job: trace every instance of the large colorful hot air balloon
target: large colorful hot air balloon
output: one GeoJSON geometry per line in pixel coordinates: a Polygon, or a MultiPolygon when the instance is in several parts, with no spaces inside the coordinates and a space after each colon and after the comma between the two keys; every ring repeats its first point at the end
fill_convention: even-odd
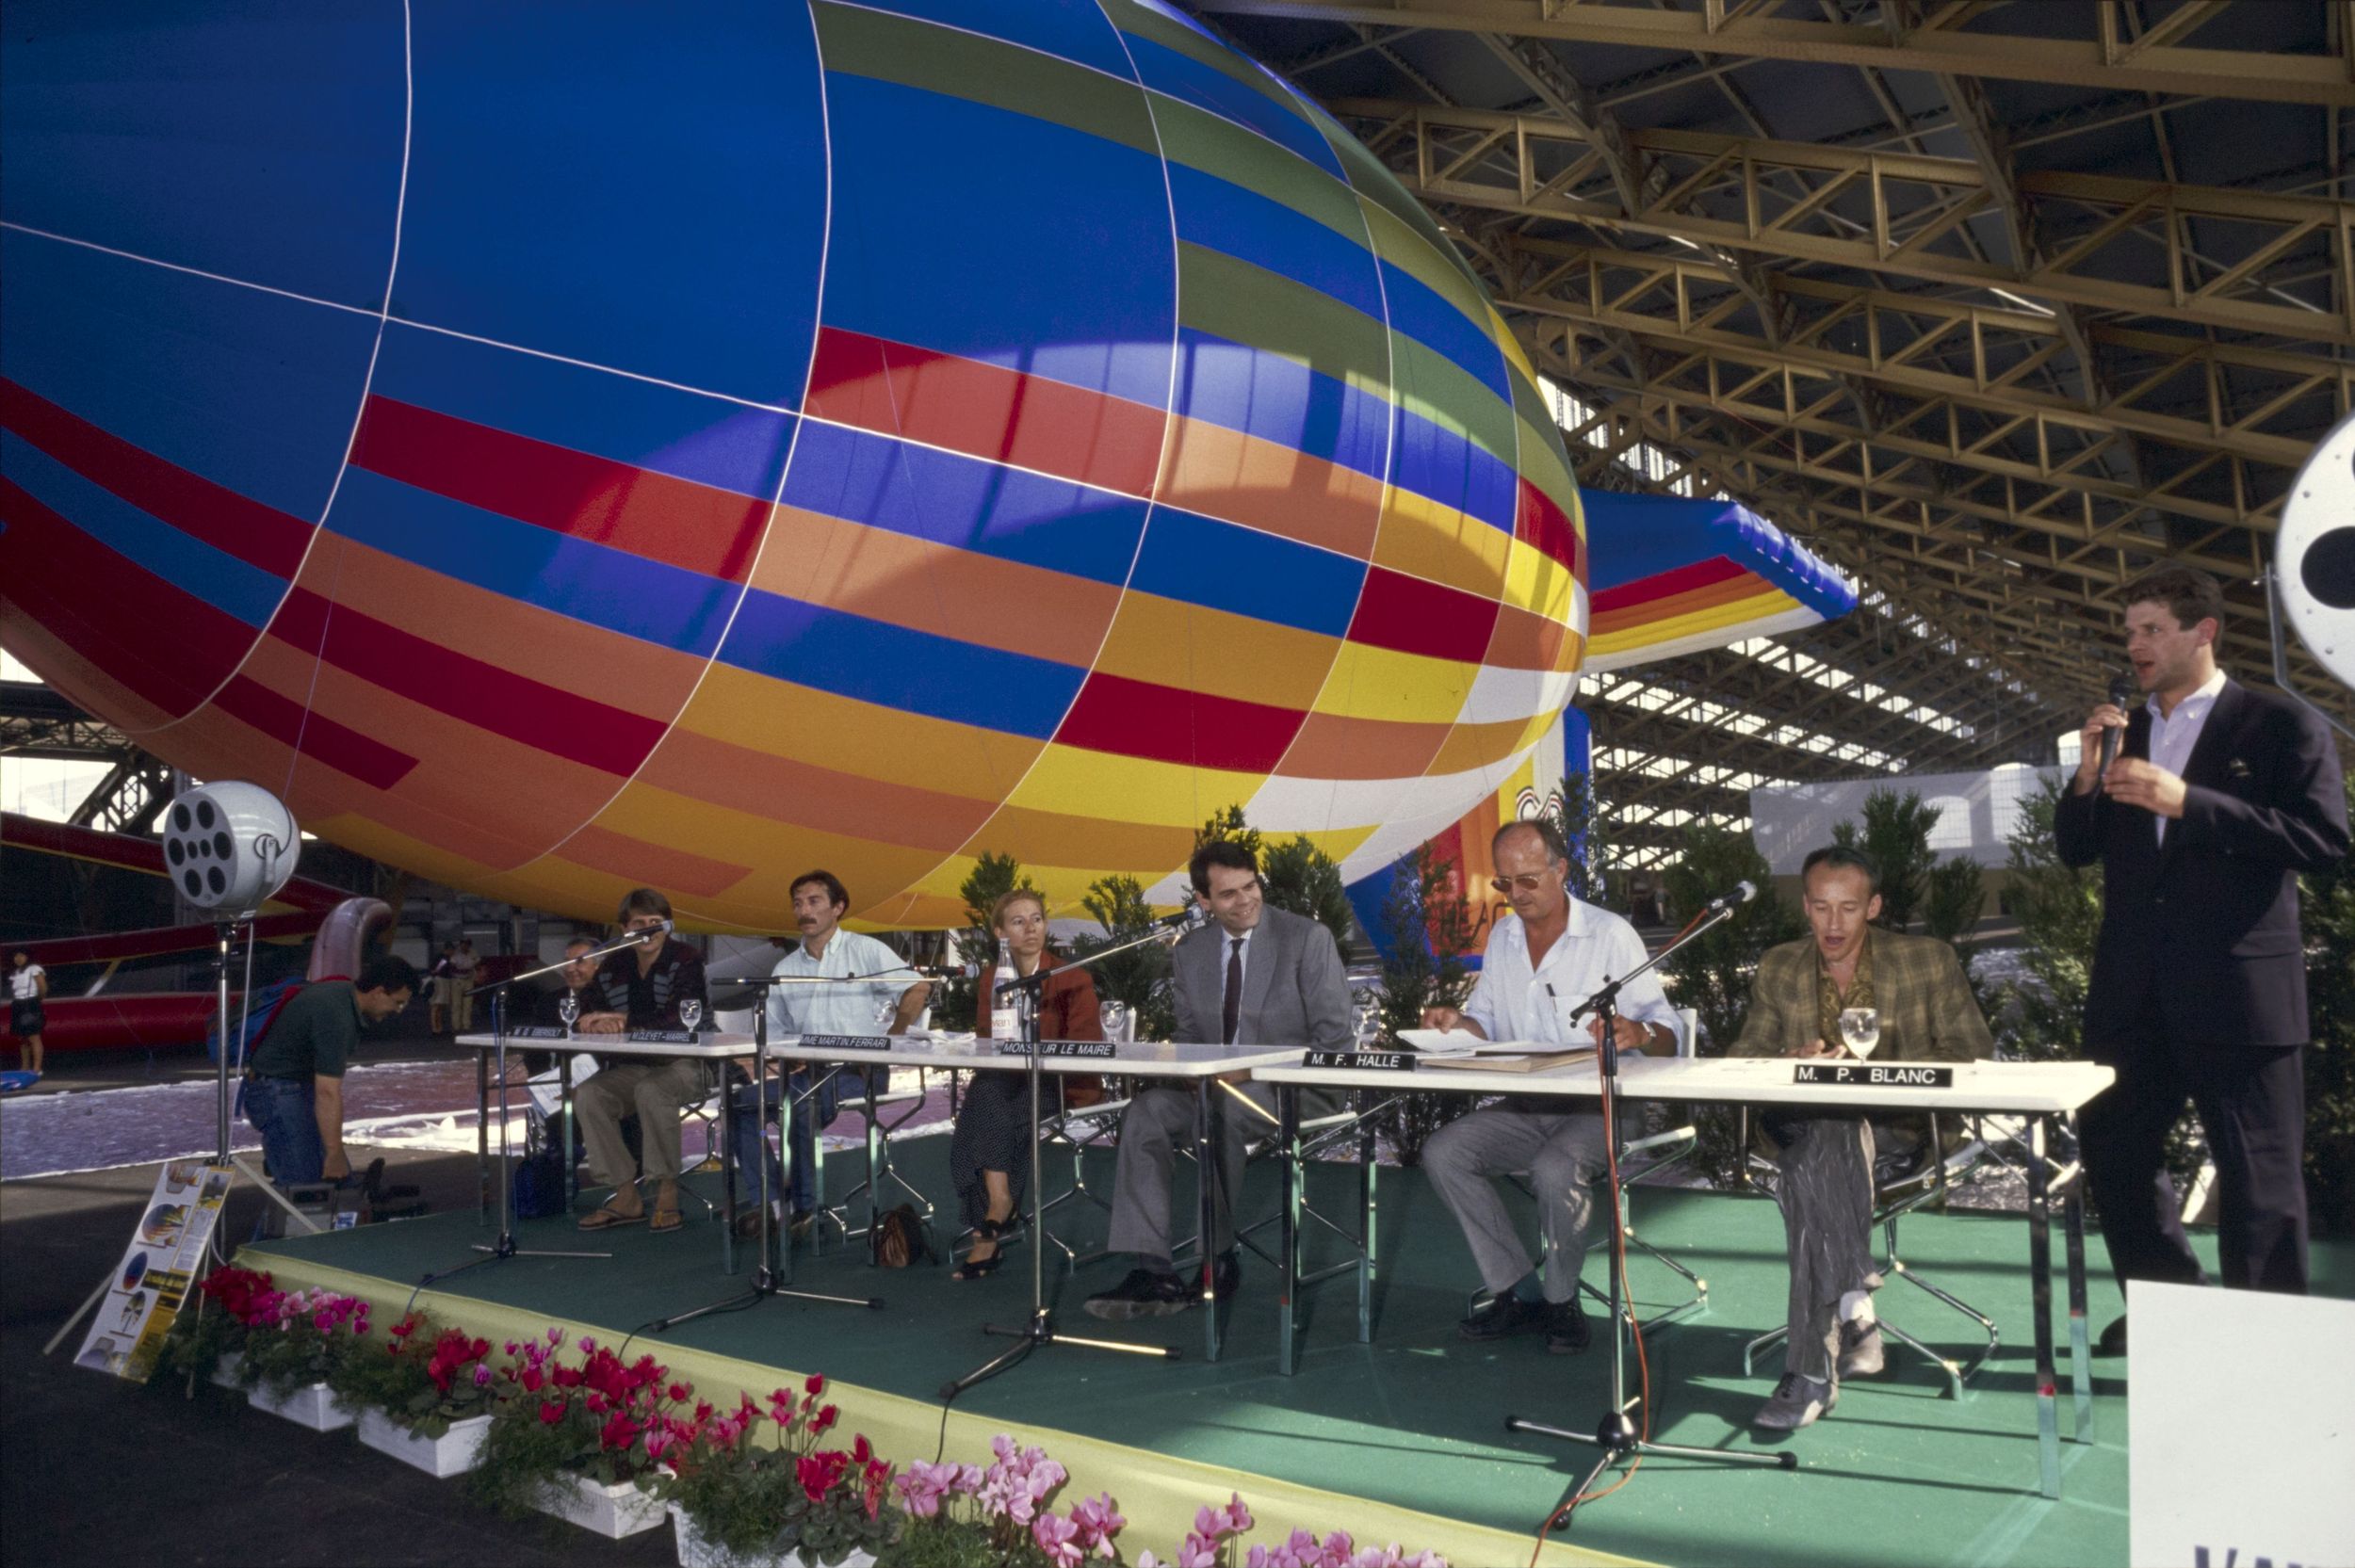
{"type": "Polygon", "coordinates": [[[1269,832],[1305,832],[1356,874],[1381,865],[1496,789],[1560,715],[1587,624],[1576,487],[1528,364],[1434,223],[1356,142],[1284,84],[1167,9],[1135,0],[707,7],[11,3],[7,12],[0,357],[0,597],[7,646],[64,692],[197,776],[250,778],[284,795],[308,830],[388,862],[518,903],[593,915],[648,882],[706,929],[774,929],[791,874],[820,864],[843,876],[869,922],[958,923],[957,886],[982,851],[1012,851],[1060,902],[1109,871],[1173,890],[1198,821],[1233,803],[1269,832]]]}

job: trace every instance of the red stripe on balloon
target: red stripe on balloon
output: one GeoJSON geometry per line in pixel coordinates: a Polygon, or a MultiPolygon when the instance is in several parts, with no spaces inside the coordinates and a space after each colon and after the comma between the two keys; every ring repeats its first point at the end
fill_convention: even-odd
{"type": "Polygon", "coordinates": [[[820,418],[1143,497],[1151,492],[1167,420],[1162,411],[1053,380],[840,329],[825,328],[820,332],[805,411],[820,418]]]}
{"type": "Polygon", "coordinates": [[[741,583],[759,545],[770,504],[757,498],[582,452],[380,396],[371,396],[355,441],[351,462],[362,469],[496,514],[713,577],[741,583]]]}
{"type": "Polygon", "coordinates": [[[750,867],[690,853],[672,845],[658,845],[590,823],[578,829],[554,852],[563,860],[636,883],[654,882],[701,897],[719,897],[750,874],[750,867]]]}
{"type": "Polygon", "coordinates": [[[625,777],[633,772],[661,737],[662,723],[458,653],[299,587],[270,624],[271,635],[305,653],[317,654],[335,667],[438,711],[561,757],[625,777]]]}
{"type": "Polygon", "coordinates": [[[1749,569],[1720,556],[1592,591],[1590,608],[1600,614],[1719,584],[1738,577],[1753,575],[1749,569]]]}
{"type": "Polygon", "coordinates": [[[1297,710],[1221,697],[1100,672],[1090,674],[1054,738],[1059,744],[1149,760],[1244,772],[1273,772],[1307,717],[1297,710]]]}
{"type": "Polygon", "coordinates": [[[1524,477],[1519,479],[1514,536],[1572,570],[1575,575],[1584,576],[1581,536],[1571,518],[1553,500],[1524,477]]]}
{"type": "Polygon", "coordinates": [[[390,790],[417,765],[417,759],[319,713],[310,710],[243,674],[234,677],[216,697],[214,706],[297,752],[301,757],[321,763],[379,790],[390,790]]]}
{"type": "Polygon", "coordinates": [[[1377,566],[1371,568],[1347,636],[1351,641],[1406,653],[1475,664],[1483,662],[1499,611],[1495,602],[1464,591],[1377,566]]]}
{"type": "Polygon", "coordinates": [[[255,639],[253,629],[118,553],[11,481],[0,477],[0,574],[5,574],[7,594],[21,609],[108,678],[173,717],[186,715],[235,669],[255,639]]]}
{"type": "Polygon", "coordinates": [[[314,529],[310,522],[267,506],[150,453],[11,380],[0,380],[0,425],[89,480],[186,534],[284,580],[293,577],[314,529]]]}

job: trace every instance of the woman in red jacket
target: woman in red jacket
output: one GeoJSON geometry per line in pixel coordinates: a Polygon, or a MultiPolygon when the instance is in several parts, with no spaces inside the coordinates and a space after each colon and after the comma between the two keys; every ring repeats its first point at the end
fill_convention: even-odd
{"type": "MultiPolygon", "coordinates": [[[[974,1245],[952,1278],[976,1280],[993,1271],[1002,1260],[999,1238],[1016,1212],[1030,1170],[1034,1140],[1026,1075],[1018,1071],[983,1070],[974,1073],[959,1109],[950,1148],[950,1169],[974,1245]]],[[[1086,969],[1073,968],[1048,980],[1041,993],[1038,1026],[1041,1040],[1101,1040],[1101,1018],[1094,984],[1086,969]]],[[[1016,976],[1058,968],[1058,961],[1046,949],[1047,912],[1039,894],[1020,888],[999,897],[992,911],[992,926],[1012,956],[1016,976]]],[[[994,989],[999,978],[995,963],[982,976],[977,1033],[989,1037],[994,989]]]]}

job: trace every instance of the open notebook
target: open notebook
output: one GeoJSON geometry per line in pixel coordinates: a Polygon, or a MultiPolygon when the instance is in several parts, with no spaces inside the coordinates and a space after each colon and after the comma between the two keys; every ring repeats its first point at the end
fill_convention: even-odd
{"type": "Polygon", "coordinates": [[[1597,1054],[1591,1046],[1568,1047],[1538,1043],[1488,1042],[1464,1031],[1441,1031],[1427,1029],[1399,1030],[1399,1039],[1437,1068],[1525,1073],[1546,1070],[1591,1059],[1597,1054]]]}

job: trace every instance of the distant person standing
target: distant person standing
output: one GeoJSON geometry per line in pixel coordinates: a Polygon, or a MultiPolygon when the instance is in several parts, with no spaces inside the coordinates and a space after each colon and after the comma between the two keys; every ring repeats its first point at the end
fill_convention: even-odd
{"type": "Polygon", "coordinates": [[[42,1071],[43,1058],[44,1002],[49,985],[44,968],[32,961],[29,951],[19,947],[12,955],[8,981],[10,989],[10,1028],[20,1039],[20,1069],[37,1075],[42,1071]]]}
{"type": "Polygon", "coordinates": [[[428,974],[429,1000],[429,1032],[437,1037],[449,1032],[450,1004],[456,946],[455,942],[446,942],[428,974]]]}
{"type": "Polygon", "coordinates": [[[450,1009],[451,1030],[456,1035],[471,1031],[472,996],[478,962],[471,939],[461,939],[451,959],[452,979],[450,1009]]]}

